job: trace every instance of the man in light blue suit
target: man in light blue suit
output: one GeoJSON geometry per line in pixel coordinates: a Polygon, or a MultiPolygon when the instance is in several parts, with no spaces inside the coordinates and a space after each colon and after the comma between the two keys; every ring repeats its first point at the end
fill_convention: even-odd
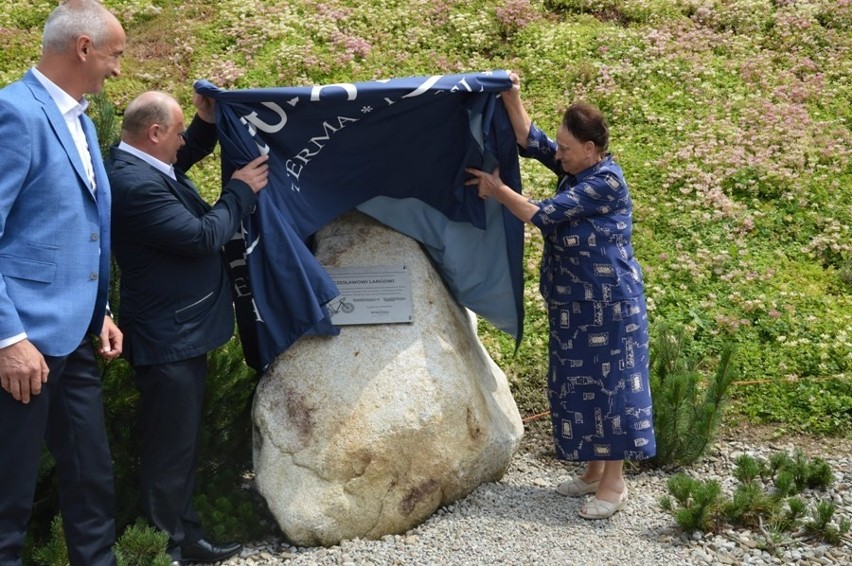
{"type": "Polygon", "coordinates": [[[122,335],[106,314],[109,268],[110,191],[93,125],[85,113],[84,94],[101,92],[105,79],[119,75],[119,59],[125,49],[125,34],[118,20],[96,0],[68,0],[53,11],[45,24],[41,60],[20,80],[0,90],[0,350],[0,566],[21,564],[21,551],[32,506],[42,443],[46,442],[56,460],[62,517],[71,565],[115,565],[112,547],[115,539],[113,477],[102,406],[102,384],[91,336],[99,337],[100,355],[109,361],[121,354],[122,335]]]}

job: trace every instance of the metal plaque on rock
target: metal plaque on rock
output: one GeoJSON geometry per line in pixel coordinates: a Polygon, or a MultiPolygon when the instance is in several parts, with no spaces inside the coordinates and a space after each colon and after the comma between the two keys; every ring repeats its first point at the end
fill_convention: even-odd
{"type": "Polygon", "coordinates": [[[325,267],[341,294],[327,304],[334,325],[409,323],[412,321],[412,297],[410,273],[405,265],[391,266],[325,267]]]}

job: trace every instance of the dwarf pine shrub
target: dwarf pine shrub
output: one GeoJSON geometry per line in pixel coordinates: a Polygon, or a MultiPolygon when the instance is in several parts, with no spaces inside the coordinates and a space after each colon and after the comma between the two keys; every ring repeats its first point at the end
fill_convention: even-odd
{"type": "Polygon", "coordinates": [[[720,523],[722,498],[721,484],[713,480],[705,481],[699,481],[683,473],[679,473],[669,479],[667,485],[671,496],[663,496],[660,500],[661,507],[673,515],[678,525],[684,530],[693,531],[713,532],[717,530],[720,523]]]}
{"type": "Polygon", "coordinates": [[[170,566],[172,559],[166,552],[168,541],[168,535],[146,524],[140,520],[127,528],[117,542],[115,552],[118,566],[170,566]]]}
{"type": "Polygon", "coordinates": [[[50,524],[50,536],[46,543],[39,546],[33,553],[32,559],[35,564],[42,566],[67,566],[70,562],[64,535],[61,516],[57,513],[53,518],[50,524]]]}
{"type": "MultiPolygon", "coordinates": [[[[165,553],[169,535],[145,524],[140,520],[126,529],[115,545],[114,550],[118,566],[169,566],[172,562],[172,558],[165,553]]],[[[52,519],[50,529],[50,537],[32,553],[32,562],[39,566],[66,566],[70,564],[61,515],[57,514],[52,519]]]]}
{"type": "Polygon", "coordinates": [[[812,482],[803,481],[804,488],[823,491],[830,486],[833,475],[828,463],[818,458],[809,460],[799,449],[792,456],[782,452],[772,454],[768,461],[744,455],[737,458],[732,474],[740,483],[729,497],[722,493],[719,482],[714,480],[703,481],[692,478],[684,473],[679,473],[670,478],[667,485],[669,494],[659,500],[661,508],[671,514],[679,527],[685,531],[717,532],[730,527],[758,530],[765,538],[764,545],[770,549],[777,549],[784,541],[784,536],[808,537],[832,544],[839,544],[852,525],[848,519],[834,520],[836,505],[828,500],[819,501],[811,508],[805,500],[795,495],[798,491],[796,478],[812,478],[812,482]]]}
{"type": "Polygon", "coordinates": [[[690,338],[684,329],[664,326],[659,329],[651,344],[650,361],[650,382],[654,406],[654,425],[657,448],[657,453],[650,464],[663,467],[687,465],[697,460],[714,441],[728,396],[728,389],[738,373],[734,364],[734,347],[730,343],[723,348],[714,373],[706,380],[699,368],[707,365],[707,361],[699,358],[690,352],[690,338]]]}
{"type": "Polygon", "coordinates": [[[727,523],[755,529],[761,525],[764,518],[771,518],[780,513],[780,503],[765,492],[761,484],[754,481],[738,485],[731,498],[724,503],[721,508],[722,515],[727,523]]]}
{"type": "Polygon", "coordinates": [[[804,523],[804,531],[818,540],[833,544],[839,544],[842,536],[849,531],[852,525],[848,519],[842,519],[838,525],[831,522],[837,507],[835,505],[826,501],[821,501],[811,511],[811,521],[804,523]]]}

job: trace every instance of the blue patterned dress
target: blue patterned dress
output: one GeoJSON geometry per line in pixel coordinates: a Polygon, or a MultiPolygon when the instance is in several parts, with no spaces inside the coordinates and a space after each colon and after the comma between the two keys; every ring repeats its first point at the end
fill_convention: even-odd
{"type": "Polygon", "coordinates": [[[520,155],[536,159],[560,176],[556,193],[552,198],[538,202],[540,209],[530,220],[544,235],[544,249],[540,274],[540,291],[547,304],[550,325],[548,391],[557,456],[561,459],[575,461],[606,460],[643,460],[655,455],[652,406],[648,374],[648,327],[641,268],[634,257],[631,243],[632,221],[632,202],[620,167],[608,155],[599,163],[574,176],[565,173],[555,158],[555,143],[533,124],[530,131],[527,149],[520,155]]]}

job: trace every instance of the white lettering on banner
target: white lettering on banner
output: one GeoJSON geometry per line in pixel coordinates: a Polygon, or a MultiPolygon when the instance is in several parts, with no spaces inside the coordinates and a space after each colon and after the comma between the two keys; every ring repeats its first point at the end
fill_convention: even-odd
{"type": "Polygon", "coordinates": [[[267,155],[270,151],[268,145],[261,141],[257,137],[257,131],[255,127],[251,124],[247,122],[245,117],[241,117],[240,121],[246,126],[250,136],[254,139],[256,145],[262,155],[267,155]]]}
{"type": "MultiPolygon", "coordinates": [[[[350,118],[346,116],[337,116],[337,128],[328,122],[322,122],[323,135],[312,137],[308,142],[308,146],[300,150],[291,158],[284,163],[284,168],[297,182],[306,165],[323,150],[327,142],[331,140],[331,136],[352,123],[357,121],[361,118],[350,118]]],[[[348,100],[355,100],[358,96],[358,89],[354,84],[348,83],[314,86],[311,90],[311,102],[318,102],[323,89],[331,87],[339,87],[346,91],[348,100]]],[[[442,75],[434,75],[425,80],[421,85],[401,98],[408,98],[419,96],[428,90],[444,76],[442,75]]],[[[385,102],[390,106],[397,102],[385,96],[385,102]]],[[[293,183],[290,188],[296,192],[300,191],[299,186],[293,183]]],[[[286,118],[281,110],[282,117],[286,118]]]]}
{"type": "Polygon", "coordinates": [[[283,128],[287,121],[287,117],[286,113],[278,104],[271,102],[262,102],[261,104],[274,111],[281,119],[279,123],[274,125],[270,125],[259,118],[257,112],[253,112],[250,114],[241,118],[242,123],[250,122],[261,131],[265,133],[276,133],[283,128]]]}
{"type": "Polygon", "coordinates": [[[240,229],[232,239],[239,239],[243,241],[244,252],[238,257],[234,257],[228,264],[232,272],[231,276],[235,295],[238,298],[253,296],[248,278],[247,263],[247,256],[259,242],[259,237],[249,246],[246,238],[248,234],[244,226],[241,222],[240,229]]]}
{"type": "MultiPolygon", "coordinates": [[[[467,83],[467,78],[465,77],[460,80],[458,84],[450,89],[451,92],[457,92],[461,89],[459,85],[464,88],[467,92],[474,92],[473,88],[467,83]]],[[[484,86],[480,85],[479,92],[484,92],[484,86]]]]}
{"type": "Polygon", "coordinates": [[[247,280],[243,277],[233,278],[233,284],[235,295],[238,297],[247,297],[252,295],[251,290],[247,280]]]}
{"type": "Polygon", "coordinates": [[[344,116],[337,116],[337,128],[328,122],[323,122],[322,125],[324,135],[312,137],[308,141],[308,147],[302,149],[285,162],[285,169],[298,181],[305,165],[307,165],[315,156],[319,154],[333,135],[351,123],[359,121],[359,118],[352,118],[344,116]]]}
{"type": "Polygon", "coordinates": [[[339,84],[319,85],[313,86],[311,92],[311,101],[314,102],[319,101],[322,90],[326,88],[337,87],[342,88],[347,94],[347,100],[351,101],[357,98],[357,89],[354,84],[348,83],[337,83],[339,84]]]}
{"type": "Polygon", "coordinates": [[[270,151],[269,146],[257,137],[257,131],[259,130],[265,133],[275,133],[281,130],[287,122],[287,117],[285,112],[278,104],[271,102],[262,102],[261,104],[274,111],[281,119],[278,124],[271,125],[260,119],[256,111],[240,118],[240,122],[247,127],[249,134],[254,140],[258,148],[262,155],[267,155],[270,151]]]}
{"type": "Polygon", "coordinates": [[[253,311],[255,315],[255,321],[258,322],[265,322],[261,316],[255,300],[256,299],[252,298],[252,303],[253,311]]]}
{"type": "Polygon", "coordinates": [[[463,78],[458,84],[451,89],[452,92],[457,92],[459,89],[459,85],[463,86],[465,90],[469,91],[467,92],[473,92],[472,91],[471,87],[467,83],[465,78],[463,78]]]}
{"type": "Polygon", "coordinates": [[[259,243],[260,239],[259,235],[250,245],[246,245],[246,254],[251,254],[259,243]]]}
{"type": "Polygon", "coordinates": [[[401,98],[410,98],[418,96],[424,93],[436,83],[444,76],[442,75],[436,75],[430,77],[419,87],[410,93],[401,98]]]}
{"type": "MultiPolygon", "coordinates": [[[[344,116],[336,116],[337,124],[333,124],[333,120],[322,122],[322,135],[311,137],[305,146],[285,161],[284,168],[293,181],[290,187],[292,191],[300,192],[299,181],[304,168],[318,155],[331,140],[332,136],[351,123],[357,122],[361,119],[344,116]]],[[[279,132],[287,122],[287,115],[281,107],[273,103],[264,103],[263,104],[277,113],[281,119],[279,123],[271,125],[261,120],[255,112],[241,118],[242,123],[247,126],[263,154],[269,153],[270,148],[256,138],[257,130],[267,133],[279,132]]],[[[315,102],[320,101],[324,90],[330,88],[341,88],[347,93],[347,102],[358,99],[358,87],[350,82],[324,85],[316,85],[311,88],[310,101],[315,102]]],[[[383,97],[388,107],[400,100],[419,96],[429,91],[445,75],[434,75],[426,78],[422,84],[407,94],[401,96],[398,100],[388,97],[383,97]]],[[[464,77],[452,88],[451,92],[467,91],[474,92],[474,88],[464,77]]],[[[480,85],[480,92],[484,91],[484,86],[480,85]]],[[[290,104],[295,107],[296,98],[290,104]]]]}

